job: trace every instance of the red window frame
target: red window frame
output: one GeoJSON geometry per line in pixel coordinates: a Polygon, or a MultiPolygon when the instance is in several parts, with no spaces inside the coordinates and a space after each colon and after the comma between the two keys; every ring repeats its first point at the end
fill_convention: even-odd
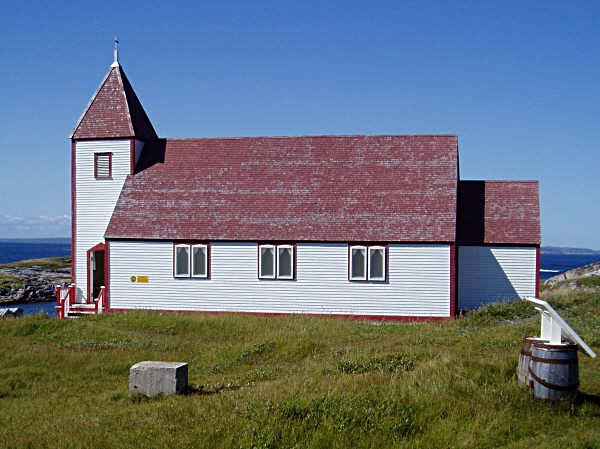
{"type": "Polygon", "coordinates": [[[207,280],[211,278],[211,247],[210,242],[202,241],[174,241],[172,247],[172,258],[173,262],[172,267],[172,272],[173,278],[178,279],[186,279],[207,280]],[[206,260],[206,277],[193,276],[193,270],[191,258],[193,257],[192,248],[195,245],[205,245],[207,249],[206,260]],[[175,271],[176,267],[176,247],[181,245],[185,245],[189,246],[189,255],[190,259],[189,270],[189,274],[186,276],[177,276],[175,271]]]}
{"type": "Polygon", "coordinates": [[[349,282],[370,283],[387,283],[389,280],[389,243],[369,242],[370,243],[359,242],[354,242],[347,245],[348,249],[347,257],[348,259],[348,268],[347,277],[349,282]],[[384,259],[385,257],[385,262],[384,279],[369,279],[369,249],[373,247],[383,247],[385,250],[384,259]],[[351,248],[356,246],[361,246],[366,248],[366,268],[365,266],[366,275],[366,279],[352,279],[351,274],[351,248]]]}
{"type": "Polygon", "coordinates": [[[257,278],[262,281],[297,281],[297,246],[295,242],[281,241],[262,241],[257,243],[257,278]],[[292,269],[293,273],[291,278],[282,278],[278,277],[278,246],[288,246],[293,248],[293,252],[292,269]],[[274,277],[261,277],[260,270],[260,248],[265,245],[273,246],[275,250],[274,261],[274,277]]]}
{"type": "Polygon", "coordinates": [[[94,153],[94,175],[95,179],[111,179],[112,177],[112,152],[102,152],[100,153],[94,153]],[[109,163],[109,172],[108,176],[98,176],[98,158],[102,156],[108,156],[109,158],[108,165],[109,163]]]}

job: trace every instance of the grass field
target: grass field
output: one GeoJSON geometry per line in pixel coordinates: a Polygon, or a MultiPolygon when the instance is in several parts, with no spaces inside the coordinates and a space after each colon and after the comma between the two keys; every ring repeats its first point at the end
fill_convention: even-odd
{"type": "Polygon", "coordinates": [[[55,257],[36,259],[31,259],[8,263],[4,264],[0,264],[0,269],[5,268],[32,268],[34,267],[45,270],[53,270],[71,267],[71,256],[64,256],[62,257],[55,257]]]}
{"type": "MultiPolygon", "coordinates": [[[[538,335],[538,319],[518,320],[534,315],[528,303],[492,305],[465,318],[438,323],[388,324],[296,316],[273,318],[234,315],[166,314],[144,312],[61,321],[40,316],[0,321],[0,448],[120,448],[364,448],[404,447],[409,448],[600,448],[600,362],[580,353],[580,396],[576,401],[555,405],[539,402],[518,386],[515,371],[522,336],[538,335]],[[140,360],[188,361],[191,390],[188,395],[145,399],[128,395],[129,367],[140,360]]],[[[600,347],[600,294],[578,293],[549,299],[567,320],[597,352],[600,347]]]]}

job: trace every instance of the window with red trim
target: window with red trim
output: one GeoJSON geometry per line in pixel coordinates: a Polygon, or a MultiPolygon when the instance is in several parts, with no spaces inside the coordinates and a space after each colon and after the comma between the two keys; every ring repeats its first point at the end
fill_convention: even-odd
{"type": "Polygon", "coordinates": [[[295,247],[291,244],[261,244],[259,247],[259,268],[258,273],[260,279],[270,279],[293,280],[295,277],[295,247]]]}
{"type": "Polygon", "coordinates": [[[209,265],[210,261],[208,244],[183,243],[174,245],[174,256],[173,260],[174,266],[173,272],[175,277],[180,278],[208,278],[209,274],[209,265]]]}
{"type": "Polygon", "coordinates": [[[94,175],[96,179],[108,179],[112,177],[112,153],[94,153],[94,175]]]}
{"type": "Polygon", "coordinates": [[[387,247],[382,245],[351,245],[349,248],[349,280],[354,281],[376,281],[385,282],[387,271],[387,247]]]}

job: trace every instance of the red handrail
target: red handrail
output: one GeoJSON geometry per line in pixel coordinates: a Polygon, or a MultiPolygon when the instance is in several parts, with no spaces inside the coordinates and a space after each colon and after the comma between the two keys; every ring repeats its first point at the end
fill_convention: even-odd
{"type": "Polygon", "coordinates": [[[71,305],[75,303],[75,299],[76,293],[75,288],[75,284],[71,284],[69,287],[69,294],[68,292],[69,304],[71,305]]]}
{"type": "Polygon", "coordinates": [[[64,319],[64,304],[63,299],[61,294],[62,290],[62,286],[56,286],[56,299],[57,303],[56,310],[57,318],[60,319],[64,319]]]}
{"type": "MultiPolygon", "coordinates": [[[[78,308],[79,303],[76,302],[76,287],[74,283],[68,286],[56,286],[56,298],[57,304],[56,308],[57,318],[62,319],[69,316],[69,310],[74,307],[74,312],[81,312],[78,308]]],[[[93,309],[96,314],[102,313],[107,307],[107,292],[105,286],[101,286],[98,298],[89,300],[88,300],[83,304],[93,304],[94,308],[93,309]]]]}
{"type": "Polygon", "coordinates": [[[61,319],[65,318],[68,313],[68,309],[75,303],[76,288],[74,283],[66,287],[62,286],[56,286],[56,298],[57,304],[56,309],[58,318],[61,319]]]}

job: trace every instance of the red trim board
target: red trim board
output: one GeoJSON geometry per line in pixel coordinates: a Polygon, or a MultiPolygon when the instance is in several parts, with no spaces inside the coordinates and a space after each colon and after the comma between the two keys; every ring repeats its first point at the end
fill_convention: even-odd
{"type": "Polygon", "coordinates": [[[456,245],[449,245],[450,269],[450,293],[449,297],[450,305],[450,317],[454,317],[456,315],[457,305],[457,299],[456,278],[457,272],[456,268],[457,263],[456,250],[456,245]]]}
{"type": "Polygon", "coordinates": [[[536,249],[536,275],[535,294],[536,298],[539,298],[540,290],[540,278],[541,260],[540,249],[539,245],[536,249]]]}
{"type": "Polygon", "coordinates": [[[104,302],[102,305],[102,310],[108,310],[110,304],[109,300],[110,282],[110,265],[109,261],[110,255],[110,250],[109,243],[110,242],[106,241],[105,245],[105,293],[104,302]]]}
{"type": "Polygon", "coordinates": [[[71,255],[72,259],[71,266],[71,284],[76,282],[75,274],[76,276],[76,141],[72,140],[71,145],[71,213],[72,217],[71,224],[71,255]]]}

